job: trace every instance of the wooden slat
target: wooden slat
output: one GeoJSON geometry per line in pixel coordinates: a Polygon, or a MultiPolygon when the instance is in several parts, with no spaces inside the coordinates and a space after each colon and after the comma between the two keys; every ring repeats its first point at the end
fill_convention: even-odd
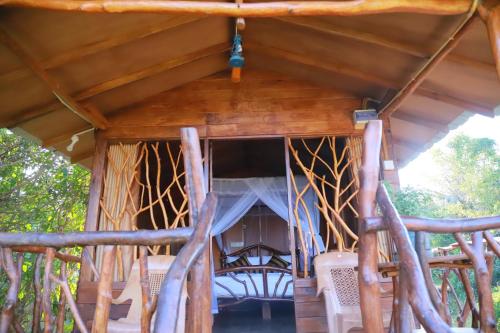
{"type": "MultiPolygon", "coordinates": [[[[160,33],[170,29],[202,19],[202,17],[189,16],[186,15],[182,16],[177,16],[169,17],[168,20],[146,27],[140,27],[139,29],[118,35],[108,39],[100,40],[90,44],[86,44],[60,53],[48,59],[40,61],[40,66],[46,70],[56,68],[68,63],[99,52],[128,43],[160,33]]],[[[0,75],[0,82],[11,82],[30,75],[30,71],[24,68],[18,68],[7,73],[0,75]]]]}
{"type": "MultiPolygon", "coordinates": [[[[122,76],[114,79],[103,82],[88,88],[77,93],[71,98],[77,102],[82,102],[92,97],[140,80],[171,70],[198,60],[222,53],[230,49],[229,43],[221,43],[204,49],[161,62],[146,68],[122,76]]],[[[21,123],[56,110],[60,104],[57,101],[49,104],[25,111],[21,111],[19,116],[14,119],[6,121],[6,127],[12,127],[17,126],[21,123]]],[[[50,138],[46,140],[51,143],[64,140],[64,138],[50,138]]],[[[70,134],[67,138],[71,136],[70,134]]]]}
{"type": "Polygon", "coordinates": [[[383,47],[388,49],[418,57],[426,57],[430,55],[430,51],[426,48],[420,45],[414,45],[390,39],[383,36],[366,31],[357,30],[350,28],[338,26],[322,21],[309,18],[302,18],[278,17],[274,19],[281,21],[308,29],[312,31],[334,36],[338,36],[352,39],[377,46],[383,47]]]}
{"type": "Polygon", "coordinates": [[[440,131],[449,126],[445,123],[441,123],[421,116],[417,116],[404,112],[404,110],[399,110],[392,114],[391,118],[393,118],[414,124],[439,131],[440,131]]]}
{"type": "Polygon", "coordinates": [[[280,49],[267,45],[262,45],[255,41],[246,39],[245,44],[245,48],[255,52],[267,55],[272,57],[289,61],[303,65],[314,67],[323,70],[344,75],[364,81],[384,87],[389,88],[397,88],[401,86],[400,82],[396,82],[361,71],[357,69],[357,68],[346,63],[336,63],[329,59],[314,59],[310,57],[289,51],[280,49]]]}
{"type": "Polygon", "coordinates": [[[48,87],[56,97],[58,99],[68,108],[90,123],[97,128],[104,129],[110,125],[107,120],[96,108],[82,105],[76,101],[68,94],[65,91],[56,80],[51,77],[32,56],[7,33],[4,29],[0,29],[0,40],[28,66],[48,87]]]}

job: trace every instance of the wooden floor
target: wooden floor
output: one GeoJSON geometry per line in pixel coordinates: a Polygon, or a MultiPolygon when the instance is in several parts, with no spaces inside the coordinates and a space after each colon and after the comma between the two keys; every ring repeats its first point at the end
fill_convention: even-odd
{"type": "Polygon", "coordinates": [[[296,333],[295,327],[294,306],[292,302],[280,302],[271,304],[271,308],[272,320],[262,320],[260,303],[254,302],[248,302],[231,308],[225,309],[215,316],[214,323],[213,333],[248,333],[252,332],[265,333],[296,333]]]}

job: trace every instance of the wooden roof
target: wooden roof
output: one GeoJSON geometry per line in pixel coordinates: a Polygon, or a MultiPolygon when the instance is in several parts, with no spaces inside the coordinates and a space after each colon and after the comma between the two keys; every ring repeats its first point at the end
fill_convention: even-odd
{"type": "MultiPolygon", "coordinates": [[[[70,109],[105,116],[97,122],[105,125],[107,117],[114,117],[127,107],[179,86],[227,70],[228,53],[234,28],[232,18],[181,15],[130,13],[113,14],[66,12],[20,8],[0,8],[0,26],[3,30],[0,47],[0,126],[10,127],[39,139],[46,147],[53,147],[84,165],[90,165],[93,151],[93,137],[91,132],[82,135],[73,152],[65,151],[72,135],[93,126],[70,109]],[[71,100],[69,108],[61,103],[53,92],[64,101],[71,100]],[[22,50],[13,50],[17,44],[22,50]]],[[[466,14],[445,16],[402,13],[393,13],[362,16],[247,18],[243,34],[246,65],[243,71],[254,69],[276,72],[321,86],[339,89],[356,96],[386,101],[407,84],[464,20],[466,14]]],[[[494,108],[500,104],[500,88],[484,22],[475,20],[457,46],[433,69],[415,92],[400,105],[390,118],[396,157],[400,164],[406,163],[467,112],[493,116],[494,108]]]]}

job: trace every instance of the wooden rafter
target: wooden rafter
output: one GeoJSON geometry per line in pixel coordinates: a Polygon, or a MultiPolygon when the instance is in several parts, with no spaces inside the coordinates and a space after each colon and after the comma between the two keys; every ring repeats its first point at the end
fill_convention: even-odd
{"type": "Polygon", "coordinates": [[[403,112],[403,110],[399,110],[399,111],[392,114],[391,118],[393,118],[421,126],[431,129],[440,131],[446,128],[447,124],[439,122],[423,117],[419,116],[415,116],[411,114],[403,112]]]}
{"type": "Polygon", "coordinates": [[[339,26],[310,18],[296,17],[292,18],[288,17],[275,17],[276,20],[304,28],[312,31],[334,36],[338,36],[347,38],[382,47],[402,53],[418,57],[428,57],[431,53],[431,51],[419,45],[414,45],[391,39],[380,35],[365,31],[339,26]]]}
{"type": "Polygon", "coordinates": [[[452,35],[448,40],[431,58],[409,81],[405,87],[401,89],[397,95],[389,102],[380,109],[379,114],[380,118],[388,117],[398,109],[408,97],[414,93],[425,80],[432,71],[440,62],[444,60],[449,53],[458,45],[461,40],[473,26],[478,16],[474,15],[466,20],[452,35]]]}
{"type": "Polygon", "coordinates": [[[456,106],[462,109],[469,111],[475,112],[489,117],[493,117],[494,115],[493,107],[482,105],[472,102],[453,96],[448,95],[444,93],[437,92],[429,89],[424,88],[420,88],[415,91],[417,95],[421,96],[441,102],[456,106]]]}
{"type": "Polygon", "coordinates": [[[347,64],[336,63],[330,59],[326,60],[327,59],[315,60],[308,56],[269,46],[260,44],[246,38],[245,44],[245,48],[251,51],[262,54],[281,59],[331,72],[344,75],[387,88],[401,87],[399,83],[367,73],[347,64]]]}
{"type": "MultiPolygon", "coordinates": [[[[170,18],[166,21],[161,22],[151,26],[143,27],[134,31],[128,32],[103,40],[81,46],[65,51],[59,53],[53,57],[40,61],[40,65],[43,69],[47,70],[59,67],[71,62],[96,53],[115,47],[122,45],[160,33],[173,28],[199,20],[202,17],[190,16],[176,16],[170,18]]],[[[30,71],[23,67],[0,75],[0,82],[11,82],[30,75],[30,71]]]]}
{"type": "Polygon", "coordinates": [[[97,128],[104,129],[109,126],[108,120],[94,107],[88,105],[84,106],[72,98],[61,86],[61,85],[44,70],[36,59],[35,59],[20,45],[4,30],[0,28],[0,41],[6,46],[24,62],[49,88],[59,101],[72,111],[90,123],[97,128]]]}
{"type": "Polygon", "coordinates": [[[1,0],[0,5],[17,6],[55,10],[89,12],[112,13],[135,12],[160,13],[193,14],[215,15],[237,17],[303,16],[310,15],[361,15],[387,13],[421,13],[439,15],[457,15],[465,13],[470,9],[471,0],[376,0],[364,1],[360,0],[344,1],[302,1],[255,3],[245,3],[241,4],[220,2],[194,1],[144,0],[140,1],[132,0],[95,0],[91,1],[73,0],[1,0]]]}
{"type": "MultiPolygon", "coordinates": [[[[221,43],[216,45],[171,59],[166,60],[148,67],[136,71],[107,81],[102,82],[91,87],[85,89],[70,97],[77,102],[81,102],[95,96],[131,83],[178,67],[203,58],[222,53],[230,49],[229,43],[221,43]]],[[[17,126],[21,123],[59,109],[59,102],[52,102],[46,105],[20,112],[18,117],[13,119],[9,119],[4,122],[6,127],[13,127],[17,126]]],[[[51,141],[52,139],[47,139],[51,141]]]]}

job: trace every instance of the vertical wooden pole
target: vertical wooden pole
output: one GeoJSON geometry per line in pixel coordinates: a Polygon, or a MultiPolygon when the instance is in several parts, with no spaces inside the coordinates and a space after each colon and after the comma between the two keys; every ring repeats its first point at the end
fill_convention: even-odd
{"type": "MultiPolygon", "coordinates": [[[[103,189],[104,177],[106,162],[106,155],[108,144],[107,140],[103,136],[101,132],[97,131],[95,137],[95,148],[93,160],[92,173],[89,191],[89,198],[85,226],[84,231],[95,231],[98,229],[98,225],[100,208],[100,204],[99,204],[103,189]]],[[[80,281],[92,281],[92,271],[91,267],[86,260],[82,260],[80,277],[80,281]]],[[[94,247],[87,247],[87,252],[91,258],[94,258],[94,247]]]]}
{"type": "Polygon", "coordinates": [[[43,258],[43,254],[38,254],[36,258],[34,269],[33,283],[34,287],[35,299],[33,308],[32,329],[32,333],[40,333],[41,307],[42,297],[41,274],[41,269],[43,258]]]}
{"type": "Polygon", "coordinates": [[[9,332],[9,328],[15,321],[15,307],[17,303],[21,279],[19,267],[19,262],[23,258],[18,256],[18,265],[14,263],[12,252],[11,248],[0,248],[0,269],[3,267],[10,283],[2,310],[0,314],[0,332],[5,333],[9,332]]]}
{"type": "Polygon", "coordinates": [[[45,265],[43,283],[42,306],[43,311],[44,315],[44,333],[52,333],[52,319],[51,288],[51,282],[50,277],[52,270],[53,264],[53,260],[55,256],[55,249],[51,248],[46,248],[46,261],[45,265]]]}
{"type": "MultiPolygon", "coordinates": [[[[285,160],[286,171],[287,185],[287,189],[288,209],[289,221],[292,221],[293,214],[292,201],[292,194],[291,175],[290,156],[288,143],[290,138],[286,137],[284,138],[285,160]]],[[[293,225],[289,222],[289,234],[290,250],[292,262],[292,275],[294,282],[297,277],[297,262],[295,246],[296,246],[295,241],[295,234],[293,225]]]]}
{"type": "MultiPolygon", "coordinates": [[[[59,333],[63,333],[64,331],[65,316],[66,312],[65,313],[66,303],[66,296],[64,290],[62,286],[61,287],[60,285],[58,310],[56,322],[56,332],[59,333]]],[[[65,275],[66,277],[66,273],[67,263],[63,261],[61,261],[60,274],[60,279],[62,280],[65,275]]]]}
{"type": "Polygon", "coordinates": [[[106,333],[109,318],[112,296],[112,292],[113,276],[116,259],[116,246],[110,245],[105,245],[103,253],[103,260],[102,269],[98,286],[96,306],[92,328],[92,333],[106,333]]]}
{"type": "MultiPolygon", "coordinates": [[[[212,328],[211,300],[210,259],[210,249],[208,243],[202,254],[195,263],[191,272],[191,279],[189,289],[190,300],[187,313],[188,321],[188,332],[193,333],[200,333],[211,332],[212,328]]],[[[195,226],[198,221],[198,216],[206,196],[205,178],[203,171],[203,164],[199,137],[195,128],[181,128],[181,138],[182,148],[186,178],[186,184],[191,225],[195,226]]]]}
{"type": "Polygon", "coordinates": [[[382,133],[382,122],[378,120],[368,122],[365,130],[363,142],[363,152],[362,165],[360,170],[359,213],[360,228],[359,229],[359,255],[358,259],[359,267],[358,277],[363,325],[365,332],[384,332],[380,292],[380,286],[378,278],[378,253],[377,236],[376,232],[365,233],[365,228],[364,218],[375,216],[376,210],[376,194],[378,186],[380,167],[380,153],[382,133]]]}

